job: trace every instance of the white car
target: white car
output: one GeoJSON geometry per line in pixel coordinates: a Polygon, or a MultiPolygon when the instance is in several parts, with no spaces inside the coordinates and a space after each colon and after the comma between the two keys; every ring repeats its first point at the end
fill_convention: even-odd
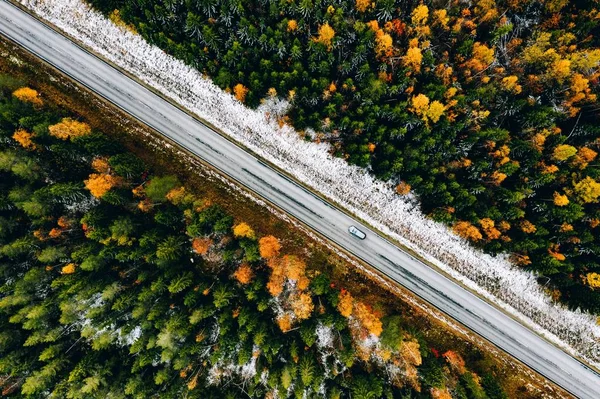
{"type": "Polygon", "coordinates": [[[350,226],[348,229],[348,232],[354,236],[362,240],[363,240],[366,238],[366,234],[354,226],[350,226]]]}

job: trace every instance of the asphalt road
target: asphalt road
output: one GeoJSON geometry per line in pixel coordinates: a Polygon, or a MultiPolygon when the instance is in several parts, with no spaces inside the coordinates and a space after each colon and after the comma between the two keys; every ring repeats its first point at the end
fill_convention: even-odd
{"type": "Polygon", "coordinates": [[[56,32],[7,2],[2,0],[0,4],[0,33],[4,35],[149,126],[155,129],[227,175],[379,270],[400,284],[578,397],[594,399],[600,398],[600,375],[495,308],[408,254],[373,231],[277,172],[220,135],[56,32]],[[351,224],[368,234],[366,240],[360,240],[347,233],[351,224]]]}

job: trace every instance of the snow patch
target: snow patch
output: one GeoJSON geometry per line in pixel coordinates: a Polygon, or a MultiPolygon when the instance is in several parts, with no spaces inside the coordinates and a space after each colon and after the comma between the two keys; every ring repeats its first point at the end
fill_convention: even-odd
{"type": "Polygon", "coordinates": [[[326,326],[320,322],[316,328],[317,342],[317,346],[320,350],[325,349],[332,348],[333,346],[334,335],[333,334],[333,328],[330,326],[326,326]]]}

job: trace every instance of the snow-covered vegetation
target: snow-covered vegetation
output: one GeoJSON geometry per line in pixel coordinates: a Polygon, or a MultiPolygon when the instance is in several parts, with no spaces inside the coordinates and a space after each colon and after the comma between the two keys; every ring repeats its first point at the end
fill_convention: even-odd
{"type": "Polygon", "coordinates": [[[200,73],[145,42],[142,38],[121,27],[117,26],[79,0],[21,0],[22,4],[75,38],[94,51],[137,77],[163,94],[212,124],[228,135],[359,217],[414,251],[467,286],[500,306],[555,343],[600,367],[600,330],[594,316],[553,303],[533,274],[517,269],[504,256],[492,257],[470,247],[467,242],[453,234],[443,225],[429,220],[418,211],[413,199],[396,195],[393,185],[373,179],[364,169],[348,165],[344,160],[330,156],[328,146],[304,141],[300,135],[287,125],[279,126],[276,120],[265,115],[264,110],[250,110],[206,79],[200,73]]]}

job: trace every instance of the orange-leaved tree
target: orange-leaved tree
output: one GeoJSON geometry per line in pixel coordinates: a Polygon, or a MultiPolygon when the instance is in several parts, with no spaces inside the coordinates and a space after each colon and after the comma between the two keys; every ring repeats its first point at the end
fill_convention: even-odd
{"type": "Polygon", "coordinates": [[[411,189],[411,185],[405,182],[400,182],[396,187],[396,193],[403,196],[409,194],[409,193],[411,189]]]}
{"type": "Polygon", "coordinates": [[[355,6],[356,10],[362,13],[363,13],[369,8],[373,6],[371,5],[375,3],[371,1],[373,0],[355,0],[355,6]]]}
{"type": "Polygon", "coordinates": [[[249,284],[251,282],[254,275],[252,269],[248,263],[242,263],[236,270],[233,275],[236,279],[237,281],[243,285],[249,284]]]}
{"type": "Polygon", "coordinates": [[[519,226],[522,231],[529,234],[531,233],[535,233],[537,230],[536,226],[529,221],[528,220],[524,220],[520,222],[520,226],[519,226]]]}
{"type": "Polygon", "coordinates": [[[466,221],[459,221],[452,228],[455,233],[464,238],[473,241],[480,241],[483,237],[481,233],[477,227],[473,226],[470,222],[466,221]]]}
{"type": "Polygon", "coordinates": [[[353,308],[353,315],[368,332],[376,336],[380,336],[383,330],[383,325],[379,317],[374,313],[372,308],[368,306],[361,302],[355,302],[353,308]]]}
{"type": "Polygon", "coordinates": [[[346,290],[342,289],[339,294],[339,300],[337,308],[341,315],[347,318],[351,316],[353,309],[353,299],[350,293],[346,290]]]}
{"type": "Polygon", "coordinates": [[[484,232],[489,240],[497,239],[501,236],[501,232],[495,227],[495,223],[492,219],[488,218],[484,218],[479,221],[479,222],[484,232]]]}
{"type": "Polygon", "coordinates": [[[233,87],[234,96],[237,100],[243,103],[249,90],[247,87],[240,83],[238,83],[233,87]]]}
{"type": "Polygon", "coordinates": [[[450,350],[448,350],[442,355],[450,366],[454,369],[460,374],[462,374],[466,371],[465,362],[463,358],[457,352],[450,350]]]}
{"type": "Polygon", "coordinates": [[[291,315],[286,313],[278,317],[277,320],[278,325],[281,330],[281,331],[286,332],[290,330],[292,326],[292,324],[291,315]]]}
{"type": "Polygon", "coordinates": [[[259,241],[259,251],[261,257],[267,259],[272,258],[278,256],[281,248],[281,245],[278,239],[271,235],[262,237],[259,241]]]}
{"type": "Polygon", "coordinates": [[[213,244],[213,241],[209,238],[202,238],[198,237],[193,239],[192,244],[193,251],[200,255],[205,255],[213,244]]]}

